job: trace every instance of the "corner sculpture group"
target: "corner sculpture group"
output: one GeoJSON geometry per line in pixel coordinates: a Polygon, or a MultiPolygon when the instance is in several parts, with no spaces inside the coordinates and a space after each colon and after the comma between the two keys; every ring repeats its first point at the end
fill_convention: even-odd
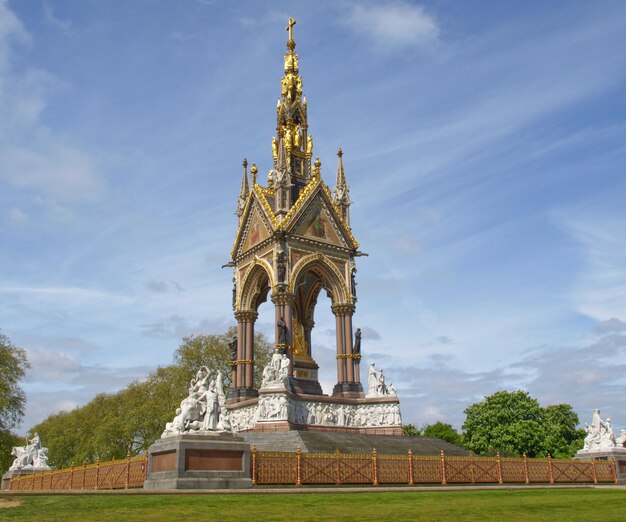
{"type": "Polygon", "coordinates": [[[224,391],[223,378],[220,370],[215,374],[215,378],[211,378],[211,373],[206,366],[202,366],[197,372],[195,377],[190,381],[189,394],[181,403],[172,422],[167,423],[162,438],[187,432],[216,431],[232,431],[229,419],[229,413],[225,406],[226,397],[224,391]]]}
{"type": "Polygon", "coordinates": [[[28,441],[27,446],[19,446],[13,447],[11,453],[16,458],[8,471],[21,470],[47,470],[51,469],[48,465],[48,449],[41,446],[41,441],[39,436],[36,432],[34,437],[28,441]]]}
{"type": "Polygon", "coordinates": [[[601,418],[599,409],[595,409],[593,415],[591,424],[585,423],[585,430],[587,434],[584,440],[584,448],[580,451],[585,453],[612,450],[616,448],[623,448],[626,438],[626,429],[622,429],[619,437],[615,437],[609,416],[604,422],[601,418]]]}

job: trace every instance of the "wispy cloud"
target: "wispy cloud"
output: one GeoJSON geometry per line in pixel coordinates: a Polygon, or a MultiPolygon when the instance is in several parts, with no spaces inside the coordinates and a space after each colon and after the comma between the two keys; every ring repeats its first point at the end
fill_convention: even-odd
{"type": "Polygon", "coordinates": [[[43,11],[45,20],[54,27],[64,34],[69,35],[72,29],[73,24],[72,24],[71,20],[63,19],[56,14],[53,6],[48,2],[43,2],[43,11]]]}
{"type": "Polygon", "coordinates": [[[41,116],[50,93],[58,83],[54,76],[40,69],[14,67],[18,54],[16,45],[33,40],[5,2],[0,2],[0,80],[1,84],[0,111],[3,123],[0,127],[0,181],[23,191],[52,199],[51,204],[92,201],[101,197],[105,187],[104,181],[89,153],[79,147],[68,137],[56,132],[44,124],[41,116]]]}
{"type": "Polygon", "coordinates": [[[141,325],[142,332],[145,336],[166,339],[181,339],[184,337],[197,334],[220,333],[224,332],[228,328],[229,324],[223,320],[201,320],[194,324],[191,319],[177,315],[173,315],[169,317],[152,323],[141,325]]]}
{"type": "Polygon", "coordinates": [[[62,351],[49,350],[42,347],[32,347],[27,350],[27,356],[31,366],[24,383],[28,404],[24,425],[27,429],[49,415],[63,410],[67,411],[75,407],[86,403],[99,393],[117,391],[133,381],[143,379],[154,366],[110,367],[103,365],[86,365],[77,355],[62,351]]]}
{"type": "Polygon", "coordinates": [[[377,49],[388,51],[412,47],[431,47],[438,42],[440,31],[438,24],[432,15],[428,14],[422,6],[403,2],[385,2],[384,4],[366,3],[355,3],[348,5],[349,13],[345,23],[356,33],[369,39],[377,49]]]}
{"type": "Polygon", "coordinates": [[[555,212],[555,222],[574,240],[580,254],[582,265],[570,295],[574,305],[580,313],[600,321],[606,321],[598,326],[601,332],[610,327],[618,327],[620,323],[619,319],[626,309],[626,230],[623,225],[626,218],[619,196],[620,190],[605,194],[597,201],[587,202],[583,208],[576,207],[555,212]]]}

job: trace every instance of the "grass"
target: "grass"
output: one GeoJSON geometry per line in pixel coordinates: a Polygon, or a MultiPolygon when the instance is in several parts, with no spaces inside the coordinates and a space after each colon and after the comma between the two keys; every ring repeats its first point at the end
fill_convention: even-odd
{"type": "Polygon", "coordinates": [[[460,521],[560,521],[623,520],[626,512],[626,490],[583,489],[571,490],[539,490],[396,492],[281,494],[215,495],[44,495],[0,497],[0,520],[90,521],[177,521],[194,520],[247,521],[318,521],[322,520],[377,521],[396,520],[419,521],[449,520],[460,521]],[[1,507],[11,501],[12,507],[1,507]]]}

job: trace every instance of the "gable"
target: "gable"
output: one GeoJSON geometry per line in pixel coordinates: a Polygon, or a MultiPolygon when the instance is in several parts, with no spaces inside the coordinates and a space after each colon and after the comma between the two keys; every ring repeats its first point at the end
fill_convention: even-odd
{"type": "Polygon", "coordinates": [[[250,210],[245,217],[240,230],[241,235],[238,242],[239,247],[236,250],[238,254],[244,253],[265,240],[272,236],[272,232],[266,218],[257,201],[253,200],[251,206],[250,210]]]}
{"type": "Polygon", "coordinates": [[[316,197],[311,200],[292,229],[294,234],[303,237],[317,241],[331,244],[345,248],[349,248],[343,237],[336,219],[319,193],[316,197]]]}

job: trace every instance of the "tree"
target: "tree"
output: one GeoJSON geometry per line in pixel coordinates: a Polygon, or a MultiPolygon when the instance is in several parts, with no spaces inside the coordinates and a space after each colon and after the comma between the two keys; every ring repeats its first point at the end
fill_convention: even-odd
{"type": "Polygon", "coordinates": [[[0,431],[0,475],[4,474],[12,464],[14,461],[14,456],[11,455],[11,451],[12,447],[23,444],[23,439],[8,430],[0,431]]]}
{"type": "Polygon", "coordinates": [[[26,355],[24,350],[13,345],[8,337],[0,332],[0,432],[10,430],[19,426],[24,413],[25,397],[23,390],[19,387],[19,381],[24,377],[26,369],[30,368],[26,355]]]}
{"type": "Polygon", "coordinates": [[[567,404],[560,404],[548,406],[544,409],[544,420],[545,436],[544,449],[545,453],[557,458],[570,458],[578,449],[582,449],[584,438],[586,433],[583,429],[576,430],[579,420],[578,416],[572,409],[571,405],[567,404]]]}
{"type": "Polygon", "coordinates": [[[512,392],[500,391],[465,409],[466,420],[463,426],[465,447],[479,454],[492,454],[498,451],[504,455],[520,455],[525,452],[529,457],[545,457],[549,454],[557,458],[570,458],[582,445],[585,434],[584,430],[577,430],[578,417],[569,404],[550,405],[544,408],[540,407],[538,401],[525,392],[521,391],[512,392]]]}
{"type": "Polygon", "coordinates": [[[14,460],[11,454],[11,448],[19,443],[21,439],[11,431],[20,425],[24,414],[25,396],[23,391],[19,385],[20,380],[24,377],[26,370],[30,367],[24,350],[13,345],[8,337],[0,332],[0,474],[4,473],[10,466],[14,460]]]}
{"type": "MultiPolygon", "coordinates": [[[[224,383],[229,387],[231,379],[231,373],[229,343],[236,332],[236,328],[232,327],[223,335],[198,335],[185,337],[181,345],[174,354],[174,364],[187,371],[190,375],[194,375],[198,368],[203,365],[215,370],[221,370],[224,378],[224,383]]],[[[268,364],[273,352],[273,347],[262,333],[256,333],[254,337],[255,370],[254,379],[254,385],[256,389],[260,388],[263,368],[268,364]]]]}
{"type": "Polygon", "coordinates": [[[541,456],[544,452],[544,445],[545,433],[543,422],[542,409],[539,405],[538,401],[525,392],[521,391],[510,392],[500,391],[486,397],[484,401],[471,405],[465,410],[466,418],[463,427],[465,447],[470,450],[482,455],[499,451],[504,454],[520,455],[525,453],[530,457],[541,456]]]}
{"type": "Polygon", "coordinates": [[[413,424],[407,424],[402,426],[403,435],[405,436],[414,437],[418,437],[422,435],[422,433],[420,429],[415,427],[413,424]]]}
{"type": "Polygon", "coordinates": [[[422,435],[426,437],[432,437],[440,439],[455,445],[462,446],[462,437],[450,424],[439,422],[434,423],[434,424],[426,426],[422,431],[422,435]]]}

